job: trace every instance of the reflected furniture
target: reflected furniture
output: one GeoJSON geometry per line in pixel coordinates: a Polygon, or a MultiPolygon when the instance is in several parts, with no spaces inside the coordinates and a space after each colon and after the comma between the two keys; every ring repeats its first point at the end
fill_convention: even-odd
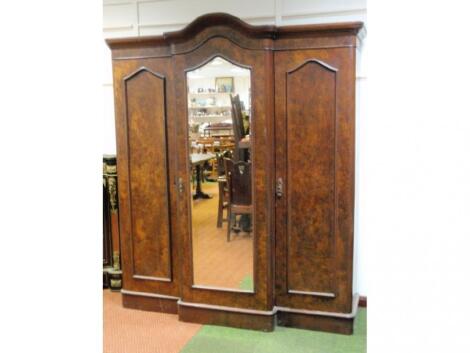
{"type": "MultiPolygon", "coordinates": [[[[117,145],[123,280],[122,298],[124,307],[175,313],[183,321],[271,331],[278,325],[351,334],[359,300],[353,287],[355,112],[355,54],[362,23],[356,22],[278,27],[269,25],[252,26],[229,14],[209,14],[198,18],[182,30],[157,36],[106,40],[112,51],[117,145]],[[194,283],[191,216],[190,149],[188,142],[188,93],[186,73],[201,67],[217,56],[251,72],[250,153],[252,189],[253,290],[241,291],[199,286],[194,283]]],[[[232,246],[237,242],[233,240],[225,245],[232,246]]]]}
{"type": "Polygon", "coordinates": [[[224,156],[228,156],[231,154],[228,150],[223,152],[217,153],[217,173],[218,191],[218,195],[219,201],[218,201],[217,224],[217,228],[221,228],[224,220],[223,215],[223,210],[228,208],[228,198],[227,179],[224,160],[224,156]]]}
{"type": "Polygon", "coordinates": [[[202,181],[204,177],[203,172],[203,167],[206,162],[213,160],[216,156],[212,153],[191,153],[190,156],[191,168],[195,168],[196,172],[196,188],[194,196],[193,194],[193,199],[205,198],[204,199],[210,198],[210,195],[203,192],[201,187],[202,181]]]}
{"type": "Polygon", "coordinates": [[[235,160],[243,159],[241,153],[239,145],[240,141],[245,137],[245,133],[243,123],[243,118],[241,108],[239,95],[233,96],[235,97],[230,97],[231,101],[232,111],[232,122],[235,144],[235,149],[234,156],[235,160]]]}
{"type": "Polygon", "coordinates": [[[223,218],[223,210],[228,208],[228,204],[227,199],[228,201],[227,179],[225,175],[222,176],[218,176],[217,180],[218,184],[218,199],[219,199],[218,203],[217,224],[217,228],[221,228],[224,220],[228,220],[223,218]]]}
{"type": "Polygon", "coordinates": [[[205,136],[220,137],[231,137],[232,135],[232,126],[228,124],[222,123],[215,123],[208,126],[204,129],[204,134],[205,136]]]}
{"type": "Polygon", "coordinates": [[[235,219],[237,215],[243,215],[246,217],[250,217],[253,211],[252,196],[252,190],[251,186],[252,182],[251,173],[251,163],[242,161],[235,162],[230,159],[224,159],[224,162],[228,187],[228,208],[227,217],[228,221],[227,234],[227,241],[230,241],[230,236],[235,219]]]}

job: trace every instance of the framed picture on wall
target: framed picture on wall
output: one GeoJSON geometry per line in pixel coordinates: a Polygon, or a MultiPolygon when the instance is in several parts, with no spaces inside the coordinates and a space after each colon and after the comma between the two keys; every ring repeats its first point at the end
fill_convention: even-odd
{"type": "Polygon", "coordinates": [[[222,92],[233,93],[234,91],[233,77],[217,77],[215,80],[216,91],[218,92],[222,92]]]}

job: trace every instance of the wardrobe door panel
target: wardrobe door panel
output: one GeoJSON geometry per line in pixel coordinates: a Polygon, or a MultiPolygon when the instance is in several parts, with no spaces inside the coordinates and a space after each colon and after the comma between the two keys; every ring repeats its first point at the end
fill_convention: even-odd
{"type": "MultiPolygon", "coordinates": [[[[177,118],[178,176],[183,182],[178,200],[178,232],[182,240],[182,250],[186,256],[181,257],[182,275],[182,298],[180,308],[190,303],[236,308],[235,310],[252,309],[265,311],[265,320],[272,320],[272,309],[271,236],[271,216],[273,194],[272,181],[272,130],[272,53],[268,51],[248,50],[238,46],[226,38],[216,37],[210,39],[193,51],[175,57],[176,106],[177,118]],[[211,206],[210,201],[202,199],[194,201],[194,188],[189,181],[193,170],[191,144],[188,140],[190,136],[188,115],[191,111],[191,102],[188,98],[188,87],[192,87],[191,76],[197,70],[198,75],[204,74],[204,67],[213,67],[214,58],[216,62],[228,62],[239,68],[220,75],[221,69],[217,69],[219,76],[235,76],[235,93],[241,87],[237,82],[241,70],[249,70],[249,94],[242,96],[242,100],[250,98],[249,121],[250,130],[248,159],[251,170],[249,177],[251,196],[249,221],[252,226],[237,233],[232,227],[229,231],[228,222],[223,222],[221,227],[217,227],[215,218],[210,220],[207,228],[215,231],[200,231],[203,218],[201,213],[197,214],[197,207],[204,207],[205,203],[213,211],[217,210],[217,203],[211,206]],[[215,273],[218,279],[224,279],[223,283],[214,285],[215,281],[203,283],[200,274],[205,273],[215,273]],[[202,243],[207,239],[213,239],[208,241],[205,256],[201,256],[202,243]],[[227,286],[224,276],[234,278],[235,285],[227,286]],[[249,276],[235,277],[246,271],[249,276]],[[250,244],[245,248],[240,248],[244,244],[250,244]]],[[[201,186],[217,200],[219,194],[206,183],[201,186]]],[[[236,222],[244,227],[242,216],[233,211],[232,226],[236,222]]],[[[224,210],[224,218],[228,214],[224,210]]],[[[232,119],[229,114],[226,119],[232,119]]]]}
{"type": "MultiPolygon", "coordinates": [[[[176,206],[174,185],[169,181],[174,179],[173,162],[168,156],[173,153],[173,136],[174,126],[171,118],[174,113],[172,93],[172,67],[170,59],[153,59],[114,62],[114,73],[117,145],[120,197],[120,223],[122,239],[123,266],[123,293],[131,295],[135,292],[157,295],[174,296],[176,301],[178,293],[175,266],[176,250],[173,244],[175,218],[171,216],[176,206]]],[[[129,298],[125,298],[126,306],[133,306],[129,298]]]]}
{"type": "Polygon", "coordinates": [[[287,160],[287,231],[288,235],[287,274],[289,292],[311,292],[320,295],[331,296],[335,295],[334,260],[335,167],[334,154],[335,136],[335,98],[336,72],[314,61],[310,61],[287,73],[286,100],[287,160]]]}
{"type": "Polygon", "coordinates": [[[127,112],[129,158],[131,218],[134,278],[146,278],[158,280],[171,280],[170,253],[170,227],[167,160],[167,137],[165,113],[165,78],[145,69],[125,79],[125,89],[127,112]]]}
{"type": "Polygon", "coordinates": [[[352,287],[351,279],[352,263],[352,225],[353,203],[354,140],[354,51],[348,47],[324,50],[306,50],[275,53],[276,139],[276,179],[283,192],[276,200],[276,304],[283,307],[291,307],[312,310],[347,312],[351,311],[352,287]]]}

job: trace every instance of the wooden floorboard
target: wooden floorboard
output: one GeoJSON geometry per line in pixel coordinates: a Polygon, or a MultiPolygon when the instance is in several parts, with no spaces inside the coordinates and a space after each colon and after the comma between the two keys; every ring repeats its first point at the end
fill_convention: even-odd
{"type": "MultiPolygon", "coordinates": [[[[241,283],[249,277],[253,279],[253,233],[248,233],[242,232],[238,233],[232,232],[231,237],[231,241],[227,243],[227,222],[223,222],[222,228],[217,228],[218,186],[216,182],[206,182],[202,184],[202,190],[212,196],[212,199],[201,199],[193,201],[192,216],[193,253],[194,269],[194,284],[199,285],[241,289],[241,283]]],[[[224,210],[224,217],[227,215],[224,210]]]]}

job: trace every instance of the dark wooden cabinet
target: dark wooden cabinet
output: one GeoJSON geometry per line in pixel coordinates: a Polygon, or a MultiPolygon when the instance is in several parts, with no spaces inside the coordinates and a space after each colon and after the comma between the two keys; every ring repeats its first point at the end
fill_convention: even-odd
{"type": "Polygon", "coordinates": [[[355,58],[357,35],[362,23],[345,23],[287,27],[251,26],[228,14],[209,14],[199,18],[182,30],[160,36],[107,40],[112,51],[115,101],[123,278],[123,302],[126,307],[177,313],[181,320],[271,331],[276,324],[351,334],[358,301],[352,289],[354,188],[355,58]],[[253,291],[234,291],[198,286],[194,282],[191,224],[190,169],[188,135],[187,73],[202,67],[217,56],[251,72],[251,140],[253,219],[253,291]]]}
{"type": "Polygon", "coordinates": [[[117,175],[116,156],[112,155],[105,155],[103,158],[103,288],[109,288],[117,291],[121,289],[122,285],[122,275],[120,259],[120,246],[118,204],[117,175]]]}

